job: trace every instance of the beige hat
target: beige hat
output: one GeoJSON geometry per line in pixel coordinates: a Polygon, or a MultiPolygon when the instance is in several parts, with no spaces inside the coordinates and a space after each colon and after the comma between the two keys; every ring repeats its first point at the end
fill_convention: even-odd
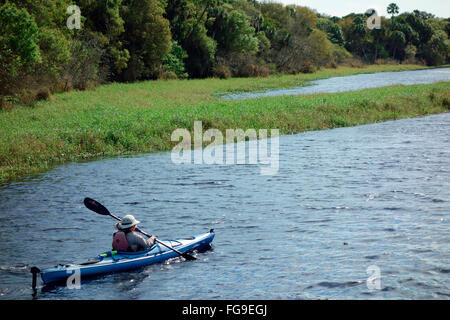
{"type": "Polygon", "coordinates": [[[131,228],[141,222],[137,220],[136,220],[133,215],[127,215],[123,217],[122,221],[120,221],[117,225],[118,229],[122,230],[131,228]]]}

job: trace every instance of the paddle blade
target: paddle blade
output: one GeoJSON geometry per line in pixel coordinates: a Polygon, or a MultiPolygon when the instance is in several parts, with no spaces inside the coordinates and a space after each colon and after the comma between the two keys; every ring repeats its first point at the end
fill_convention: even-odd
{"type": "Polygon", "coordinates": [[[193,256],[187,253],[185,253],[182,255],[186,260],[191,261],[195,260],[198,259],[193,256]]]}
{"type": "Polygon", "coordinates": [[[87,198],[84,199],[84,203],[87,208],[99,214],[104,215],[111,215],[110,213],[103,205],[96,201],[90,198],[85,197],[87,198]]]}

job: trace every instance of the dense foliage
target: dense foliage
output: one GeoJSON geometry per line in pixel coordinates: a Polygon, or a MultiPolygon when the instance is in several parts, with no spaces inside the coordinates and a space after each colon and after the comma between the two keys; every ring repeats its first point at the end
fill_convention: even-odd
{"type": "Polygon", "coordinates": [[[400,13],[400,8],[392,2],[386,10],[389,17],[381,17],[381,29],[370,29],[367,24],[368,14],[352,13],[344,17],[332,17],[320,14],[306,7],[251,0],[28,0],[0,0],[0,102],[30,96],[32,92],[39,97],[49,97],[50,92],[72,89],[84,89],[96,84],[109,81],[132,81],[161,78],[181,78],[266,76],[271,73],[288,73],[313,72],[323,66],[332,67],[355,59],[361,63],[378,63],[389,60],[438,66],[449,62],[449,43],[450,21],[422,11],[400,13]],[[71,13],[66,9],[74,4],[79,7],[81,15],[81,29],[68,29],[66,22],[71,13]]]}

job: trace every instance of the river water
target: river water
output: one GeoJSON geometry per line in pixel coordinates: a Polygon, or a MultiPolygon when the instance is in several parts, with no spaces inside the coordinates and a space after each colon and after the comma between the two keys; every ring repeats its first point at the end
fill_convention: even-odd
{"type": "Polygon", "coordinates": [[[147,267],[143,270],[102,276],[83,282],[79,290],[63,286],[39,287],[36,299],[356,299],[450,299],[450,113],[348,128],[309,132],[280,137],[279,172],[271,176],[261,175],[259,165],[238,165],[172,164],[170,153],[159,153],[66,164],[46,173],[27,177],[22,181],[0,185],[0,299],[32,299],[30,266],[43,268],[94,256],[109,249],[115,221],[109,217],[98,215],[84,208],[83,199],[88,196],[96,199],[117,215],[134,214],[141,222],[142,229],[163,239],[170,239],[202,233],[214,228],[216,232],[212,250],[198,254],[195,262],[183,262],[179,259],[147,267]],[[373,275],[378,275],[376,282],[367,281],[373,275]]]}
{"type": "Polygon", "coordinates": [[[432,69],[395,72],[387,72],[368,74],[363,74],[317,80],[307,83],[311,85],[297,87],[286,89],[278,89],[261,92],[240,93],[225,95],[221,98],[234,100],[241,99],[264,97],[286,95],[311,94],[324,92],[329,93],[357,90],[400,84],[406,85],[431,83],[443,81],[450,81],[450,68],[438,68],[432,69]]]}

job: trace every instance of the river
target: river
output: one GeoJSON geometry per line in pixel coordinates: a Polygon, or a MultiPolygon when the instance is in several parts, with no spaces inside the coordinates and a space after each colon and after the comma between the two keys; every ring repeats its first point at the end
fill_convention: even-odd
{"type": "Polygon", "coordinates": [[[237,165],[173,164],[169,153],[147,154],[65,164],[45,173],[27,177],[21,181],[0,185],[0,299],[32,299],[30,266],[42,268],[93,256],[110,249],[115,220],[88,211],[83,204],[84,196],[96,199],[117,215],[134,214],[141,222],[142,229],[165,240],[206,232],[213,227],[216,232],[212,250],[197,254],[198,260],[186,263],[177,258],[163,264],[152,265],[139,272],[127,272],[98,277],[82,283],[81,289],[70,289],[64,286],[39,287],[36,299],[375,299],[450,299],[450,134],[450,113],[347,128],[310,132],[280,137],[279,169],[277,175],[262,176],[258,165],[237,165]],[[367,281],[376,273],[378,282],[367,281]]]}
{"type": "Polygon", "coordinates": [[[234,100],[263,97],[286,95],[311,94],[318,93],[331,93],[365,89],[385,86],[403,84],[401,85],[424,84],[445,81],[450,81],[450,68],[437,68],[430,69],[407,71],[374,73],[370,74],[360,74],[356,75],[330,78],[317,80],[308,82],[306,86],[302,86],[286,89],[280,89],[270,90],[263,92],[253,92],[239,93],[223,95],[222,98],[234,100]]]}

